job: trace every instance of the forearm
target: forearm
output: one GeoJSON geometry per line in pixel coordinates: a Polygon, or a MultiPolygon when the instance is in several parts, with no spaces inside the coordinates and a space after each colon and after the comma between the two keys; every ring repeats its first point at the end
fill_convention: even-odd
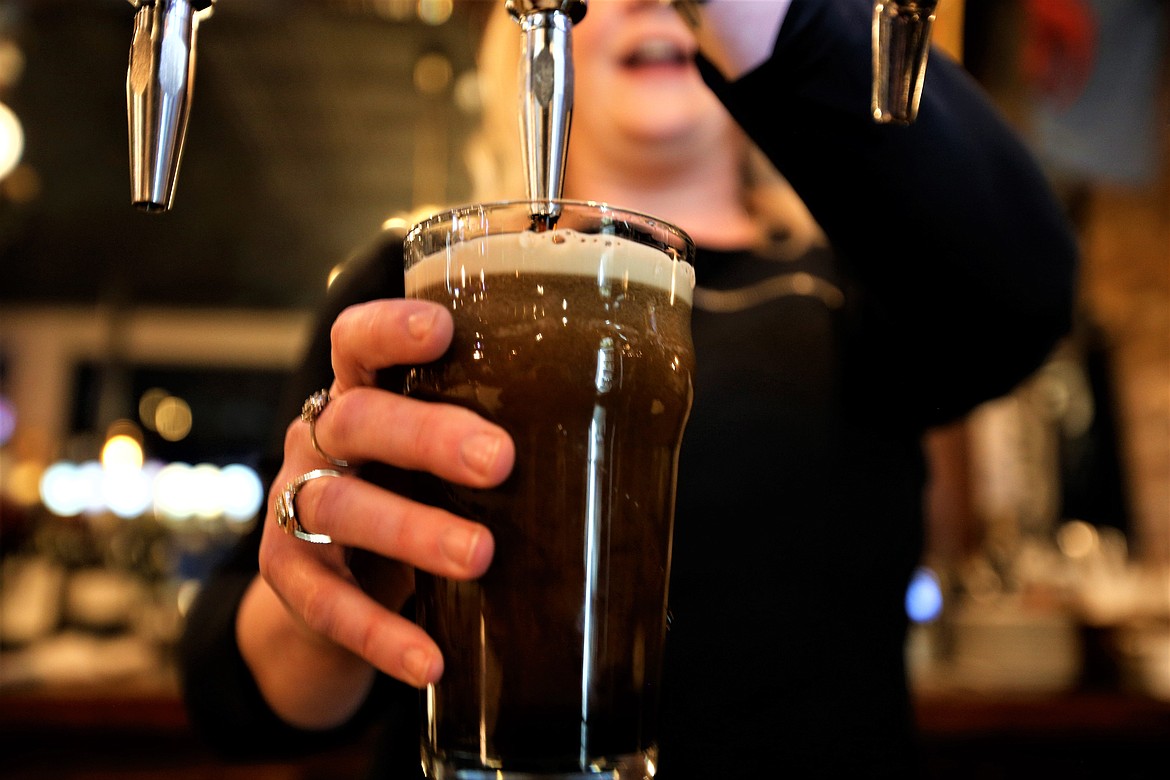
{"type": "Polygon", "coordinates": [[[374,721],[389,718],[400,724],[404,738],[416,734],[418,690],[371,671],[368,665],[320,637],[306,634],[256,572],[258,528],[232,551],[221,567],[206,581],[186,617],[187,624],[180,646],[180,671],[188,715],[194,730],[221,754],[233,758],[289,757],[323,749],[354,739],[374,721]]]}
{"type": "MultiPolygon", "coordinates": [[[[221,754],[234,759],[297,755],[347,739],[367,722],[364,713],[346,723],[342,729],[298,729],[272,710],[248,661],[244,660],[237,638],[240,608],[256,582],[256,534],[242,541],[218,570],[206,581],[186,617],[186,626],[180,646],[180,669],[186,707],[193,729],[221,754]]],[[[282,663],[286,650],[279,646],[253,666],[263,666],[282,663]]],[[[369,711],[386,706],[384,701],[374,701],[376,694],[370,701],[369,711]]],[[[307,678],[296,677],[307,684],[307,678]]]]}
{"type": "Polygon", "coordinates": [[[929,63],[918,121],[907,127],[875,124],[869,110],[871,74],[868,2],[831,2],[794,0],[774,52],[762,67],[721,91],[736,116],[796,188],[834,242],[850,257],[887,256],[899,259],[898,268],[882,267],[882,275],[902,273],[912,277],[921,267],[937,265],[941,258],[975,278],[994,278],[1012,282],[998,291],[1006,303],[1031,308],[1063,296],[1051,295],[1054,280],[1069,278],[1076,250],[1068,224],[1039,164],[972,78],[938,51],[929,63]]]}
{"type": "Polygon", "coordinates": [[[262,695],[275,714],[291,725],[305,729],[327,729],[342,725],[355,715],[369,693],[376,673],[368,663],[346,650],[314,634],[290,613],[276,595],[258,575],[244,594],[237,616],[235,629],[241,655],[250,670],[262,695]]]}

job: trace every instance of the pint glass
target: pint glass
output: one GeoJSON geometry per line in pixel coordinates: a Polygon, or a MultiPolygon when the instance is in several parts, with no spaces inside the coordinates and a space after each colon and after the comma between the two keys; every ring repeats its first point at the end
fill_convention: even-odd
{"type": "Polygon", "coordinates": [[[463,405],[504,427],[514,439],[517,461],[504,485],[487,491],[438,482],[432,501],[487,526],[495,537],[495,557],[480,579],[463,582],[417,573],[418,620],[443,650],[445,675],[424,691],[422,757],[428,777],[471,779],[636,778],[653,777],[678,453],[692,398],[693,349],[690,332],[694,245],[680,229],[651,217],[594,203],[559,201],[555,222],[534,214],[536,204],[521,201],[468,206],[432,217],[414,226],[406,238],[406,294],[448,306],[455,322],[453,344],[439,361],[410,369],[405,392],[414,397],[463,405]]]}

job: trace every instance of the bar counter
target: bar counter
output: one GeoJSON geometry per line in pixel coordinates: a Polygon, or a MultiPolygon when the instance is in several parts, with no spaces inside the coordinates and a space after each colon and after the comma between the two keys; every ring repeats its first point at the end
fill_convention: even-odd
{"type": "MultiPolygon", "coordinates": [[[[261,764],[232,764],[221,762],[191,734],[178,692],[171,678],[160,678],[54,689],[18,690],[0,693],[0,777],[23,780],[106,780],[113,778],[172,780],[342,780],[362,778],[368,746],[360,743],[304,760],[261,764]]],[[[1112,691],[1083,691],[1057,694],[1004,696],[931,692],[918,695],[918,709],[928,778],[951,780],[983,778],[1153,778],[1151,767],[1166,768],[1170,759],[1170,701],[1112,691]]]]}

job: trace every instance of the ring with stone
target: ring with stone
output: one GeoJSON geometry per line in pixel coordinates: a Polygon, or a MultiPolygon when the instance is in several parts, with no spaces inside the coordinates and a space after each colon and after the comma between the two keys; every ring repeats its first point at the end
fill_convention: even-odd
{"type": "Polygon", "coordinates": [[[343,476],[341,472],[331,469],[315,469],[304,474],[288,483],[276,499],[274,507],[275,518],[279,527],[287,533],[303,541],[319,544],[329,544],[333,541],[329,535],[309,532],[305,529],[296,515],[296,497],[300,489],[310,481],[324,477],[338,477],[343,476]]]}
{"type": "Polygon", "coordinates": [[[349,467],[348,461],[331,456],[322,449],[316,437],[315,426],[316,421],[331,399],[328,390],[322,389],[311,394],[303,404],[301,412],[301,420],[309,424],[311,443],[318,454],[331,465],[341,468],[349,467]]]}

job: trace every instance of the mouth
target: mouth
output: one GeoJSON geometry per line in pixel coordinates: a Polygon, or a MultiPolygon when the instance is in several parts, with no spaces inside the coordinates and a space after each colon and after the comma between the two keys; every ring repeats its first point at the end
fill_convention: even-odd
{"type": "Polygon", "coordinates": [[[692,53],[675,42],[664,39],[649,39],[642,42],[622,60],[623,67],[632,68],[663,66],[686,66],[692,61],[692,53]]]}

